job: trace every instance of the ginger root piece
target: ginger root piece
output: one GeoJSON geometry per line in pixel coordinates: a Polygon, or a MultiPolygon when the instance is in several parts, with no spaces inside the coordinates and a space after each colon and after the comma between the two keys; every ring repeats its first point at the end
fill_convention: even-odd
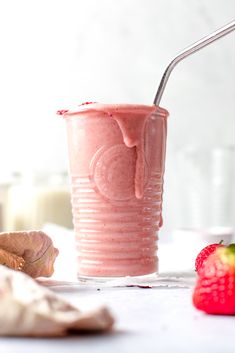
{"type": "Polygon", "coordinates": [[[5,265],[10,268],[12,269],[21,271],[25,263],[25,260],[21,257],[2,249],[0,249],[0,263],[1,265],[5,265]]]}
{"type": "Polygon", "coordinates": [[[0,251],[0,263],[5,265],[13,269],[17,269],[22,271],[34,278],[42,276],[49,277],[53,274],[54,270],[53,266],[56,258],[59,252],[58,249],[54,248],[52,240],[43,231],[16,231],[14,232],[6,232],[0,233],[0,249],[2,253],[0,251]],[[23,264],[20,267],[18,262],[23,264]]]}
{"type": "Polygon", "coordinates": [[[101,332],[110,330],[114,323],[114,319],[106,307],[101,307],[89,312],[82,313],[76,306],[72,305],[64,299],[56,294],[52,291],[40,285],[34,280],[25,274],[21,272],[14,271],[3,266],[0,267],[0,336],[16,336],[39,337],[50,337],[63,336],[71,332],[101,332]]]}

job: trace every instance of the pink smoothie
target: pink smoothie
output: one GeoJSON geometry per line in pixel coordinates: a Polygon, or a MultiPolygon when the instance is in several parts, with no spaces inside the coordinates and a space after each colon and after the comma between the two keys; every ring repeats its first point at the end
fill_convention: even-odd
{"type": "Polygon", "coordinates": [[[144,275],[156,272],[158,268],[157,247],[158,230],[162,223],[162,193],[165,155],[167,111],[156,106],[134,105],[109,105],[93,103],[81,105],[76,110],[62,111],[67,127],[69,156],[70,172],[72,184],[72,199],[73,219],[77,242],[78,264],[78,274],[82,276],[103,277],[144,275]]]}

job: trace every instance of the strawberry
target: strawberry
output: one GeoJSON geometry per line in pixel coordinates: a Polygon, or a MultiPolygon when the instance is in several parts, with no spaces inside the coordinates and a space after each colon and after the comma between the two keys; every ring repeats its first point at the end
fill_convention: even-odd
{"type": "Polygon", "coordinates": [[[219,247],[223,246],[222,244],[222,240],[220,243],[217,243],[211,244],[203,248],[197,256],[196,260],[195,261],[195,272],[196,270],[197,274],[204,265],[206,261],[209,256],[210,255],[219,247]]]}
{"type": "Polygon", "coordinates": [[[216,249],[208,258],[204,265],[199,272],[199,276],[193,293],[193,303],[196,308],[210,314],[235,315],[235,244],[231,244],[227,247],[223,246],[216,249]]]}

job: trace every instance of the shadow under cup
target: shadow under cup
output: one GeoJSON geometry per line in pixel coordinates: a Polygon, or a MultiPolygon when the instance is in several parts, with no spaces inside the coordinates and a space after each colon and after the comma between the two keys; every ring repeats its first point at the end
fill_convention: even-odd
{"type": "Polygon", "coordinates": [[[72,186],[71,193],[73,220],[76,238],[78,273],[78,277],[105,277],[140,276],[158,272],[157,244],[159,228],[162,224],[162,200],[166,137],[168,112],[161,108],[133,105],[115,105],[115,109],[110,105],[104,105],[98,107],[91,107],[66,114],[66,121],[68,141],[69,165],[72,186]]]}

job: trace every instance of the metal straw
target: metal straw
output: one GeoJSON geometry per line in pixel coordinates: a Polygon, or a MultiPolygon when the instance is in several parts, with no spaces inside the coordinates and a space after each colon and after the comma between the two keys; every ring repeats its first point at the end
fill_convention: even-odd
{"type": "Polygon", "coordinates": [[[159,105],[161,98],[168,80],[171,73],[174,68],[180,61],[199,50],[203,48],[211,43],[235,30],[235,20],[232,21],[219,29],[204,37],[198,41],[189,46],[182,51],[176,56],[173,59],[167,67],[163,75],[154,100],[154,105],[159,105]]]}

